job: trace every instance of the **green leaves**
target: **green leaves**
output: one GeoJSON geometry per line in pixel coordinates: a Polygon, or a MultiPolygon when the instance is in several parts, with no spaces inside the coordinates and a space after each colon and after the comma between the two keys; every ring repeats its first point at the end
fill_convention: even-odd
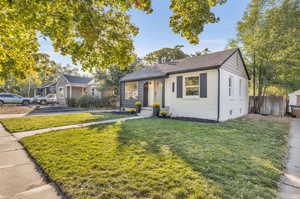
{"type": "MultiPolygon", "coordinates": [[[[152,13],[151,0],[68,0],[31,0],[29,1],[19,0],[10,1],[6,0],[0,2],[0,79],[7,79],[8,76],[24,77],[29,73],[38,69],[37,63],[32,57],[38,53],[38,47],[37,34],[41,34],[51,39],[55,51],[59,52],[63,55],[71,55],[74,64],[81,64],[83,69],[87,71],[91,71],[95,68],[104,70],[112,65],[116,65],[124,69],[136,59],[132,38],[138,34],[138,28],[130,22],[130,17],[127,11],[131,9],[138,9],[148,13],[152,13]]],[[[206,23],[216,23],[218,20],[209,8],[225,2],[226,1],[208,0],[201,1],[197,0],[172,0],[170,7],[174,15],[170,17],[170,26],[174,32],[184,37],[191,43],[195,44],[199,42],[198,36],[203,30],[206,23]]]]}
{"type": "Polygon", "coordinates": [[[259,89],[265,88],[274,85],[290,90],[296,89],[300,84],[300,56],[299,52],[300,34],[300,27],[295,24],[300,24],[300,11],[296,4],[300,2],[299,0],[278,0],[276,4],[273,4],[273,0],[266,0],[262,1],[258,0],[252,0],[242,20],[238,23],[239,38],[243,45],[243,48],[253,64],[251,66],[253,73],[257,72],[258,79],[256,83],[259,89]],[[256,72],[255,69],[259,69],[256,72]]]}
{"type": "Polygon", "coordinates": [[[199,43],[198,35],[204,30],[204,25],[210,23],[214,23],[218,22],[218,18],[210,11],[210,7],[216,6],[217,2],[216,0],[207,0],[203,1],[195,0],[172,0],[170,7],[174,15],[170,17],[170,26],[175,33],[179,34],[187,39],[190,43],[195,44],[199,43]]]}
{"type": "Polygon", "coordinates": [[[148,54],[144,57],[144,60],[149,64],[160,63],[164,63],[180,59],[187,57],[188,55],[184,53],[181,49],[183,46],[178,45],[173,48],[163,48],[159,50],[154,51],[148,54]]]}

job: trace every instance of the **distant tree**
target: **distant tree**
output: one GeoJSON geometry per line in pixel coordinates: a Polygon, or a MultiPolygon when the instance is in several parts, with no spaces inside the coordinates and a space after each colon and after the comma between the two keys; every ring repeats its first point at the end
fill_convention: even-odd
{"type": "Polygon", "coordinates": [[[205,55],[211,53],[211,51],[207,48],[203,49],[202,51],[198,51],[191,55],[192,56],[198,56],[205,55]]]}
{"type": "Polygon", "coordinates": [[[238,48],[239,46],[239,41],[235,39],[229,39],[225,48],[226,49],[238,48]]]}
{"type": "Polygon", "coordinates": [[[124,69],[119,68],[121,67],[113,66],[109,67],[108,69],[104,71],[100,71],[100,70],[95,73],[94,74],[94,78],[99,81],[100,86],[100,90],[112,89],[114,92],[115,96],[118,96],[119,94],[119,86],[121,78],[130,73],[134,72],[134,71],[143,67],[142,59],[138,58],[133,64],[124,69]]]}
{"type": "Polygon", "coordinates": [[[188,55],[183,52],[181,48],[183,47],[182,45],[178,45],[173,48],[164,48],[151,52],[144,57],[144,59],[147,63],[151,65],[157,63],[165,63],[188,57],[188,55]]]}

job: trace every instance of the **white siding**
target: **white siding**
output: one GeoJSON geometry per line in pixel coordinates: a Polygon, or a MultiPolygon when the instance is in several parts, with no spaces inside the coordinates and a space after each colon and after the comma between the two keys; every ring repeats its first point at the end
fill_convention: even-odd
{"type": "Polygon", "coordinates": [[[220,121],[225,121],[229,119],[237,118],[248,114],[248,80],[245,78],[234,74],[225,70],[221,69],[220,70],[220,121]],[[233,95],[229,96],[229,80],[230,76],[232,79],[232,94],[233,95]],[[240,90],[239,85],[241,79],[241,93],[240,90]]]}
{"type": "MultiPolygon", "coordinates": [[[[289,105],[297,105],[297,96],[300,95],[300,90],[298,90],[294,92],[289,94],[289,105]]],[[[289,106],[289,111],[291,111],[291,109],[289,106]]]]}
{"type": "Polygon", "coordinates": [[[57,82],[56,87],[56,91],[57,99],[59,104],[64,104],[66,103],[65,99],[67,96],[67,89],[66,84],[68,84],[68,82],[61,76],[57,82]],[[64,89],[63,90],[63,95],[62,97],[59,91],[60,88],[64,89]]]}
{"type": "Polygon", "coordinates": [[[225,120],[241,117],[248,114],[248,105],[249,101],[248,90],[248,77],[240,55],[237,51],[221,66],[220,71],[220,121],[227,121],[225,120]],[[230,76],[232,79],[232,96],[229,95],[229,80],[230,76]],[[240,87],[241,84],[241,89],[240,87]]]}
{"type": "Polygon", "coordinates": [[[234,74],[242,77],[247,78],[247,74],[244,67],[242,59],[239,53],[237,52],[236,52],[222,65],[222,69],[223,69],[234,74]]]}
{"type": "MultiPolygon", "coordinates": [[[[206,71],[201,71],[188,73],[184,73],[171,75],[166,79],[165,86],[165,103],[166,107],[169,107],[169,110],[172,115],[173,116],[201,118],[202,119],[217,120],[218,106],[218,70],[208,70],[206,71]],[[207,73],[207,98],[193,97],[192,98],[188,97],[178,98],[176,96],[176,92],[177,87],[176,82],[176,76],[183,76],[183,82],[185,77],[193,75],[200,76],[200,73],[207,73]],[[173,81],[175,84],[175,91],[172,93],[172,85],[173,81]]],[[[183,84],[184,86],[184,81],[183,84]]],[[[184,93],[184,88],[183,91],[184,93]]]]}

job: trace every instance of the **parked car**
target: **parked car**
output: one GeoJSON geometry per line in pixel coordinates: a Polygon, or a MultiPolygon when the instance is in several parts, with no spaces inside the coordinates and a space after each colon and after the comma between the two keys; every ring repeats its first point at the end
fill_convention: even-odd
{"type": "Polygon", "coordinates": [[[55,104],[57,101],[56,94],[49,94],[46,96],[38,96],[34,97],[33,102],[36,103],[44,105],[49,104],[55,104]]]}
{"type": "Polygon", "coordinates": [[[7,104],[22,104],[27,106],[28,105],[32,102],[32,99],[30,98],[23,97],[19,95],[10,93],[0,93],[0,105],[7,104]]]}

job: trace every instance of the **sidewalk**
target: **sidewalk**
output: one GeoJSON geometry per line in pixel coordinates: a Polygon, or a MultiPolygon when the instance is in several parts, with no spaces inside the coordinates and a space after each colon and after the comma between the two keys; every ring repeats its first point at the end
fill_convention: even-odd
{"type": "Polygon", "coordinates": [[[281,188],[280,193],[279,195],[280,199],[300,199],[300,119],[294,119],[291,123],[290,131],[289,144],[289,152],[288,159],[285,172],[281,182],[281,188]]]}
{"type": "Polygon", "coordinates": [[[28,156],[23,148],[12,135],[5,131],[5,130],[0,123],[0,199],[61,199],[61,198],[52,184],[48,184],[43,178],[41,174],[37,169],[35,165],[28,156]]]}
{"type": "Polygon", "coordinates": [[[68,129],[75,128],[79,128],[94,125],[100,124],[104,124],[113,123],[119,121],[123,121],[135,119],[139,119],[146,118],[143,116],[133,116],[135,117],[130,117],[114,119],[101,121],[93,122],[78,124],[63,126],[49,128],[43,129],[34,130],[30,131],[21,132],[17,133],[13,133],[13,136],[18,140],[24,137],[31,136],[37,134],[43,133],[51,131],[68,129]]]}

